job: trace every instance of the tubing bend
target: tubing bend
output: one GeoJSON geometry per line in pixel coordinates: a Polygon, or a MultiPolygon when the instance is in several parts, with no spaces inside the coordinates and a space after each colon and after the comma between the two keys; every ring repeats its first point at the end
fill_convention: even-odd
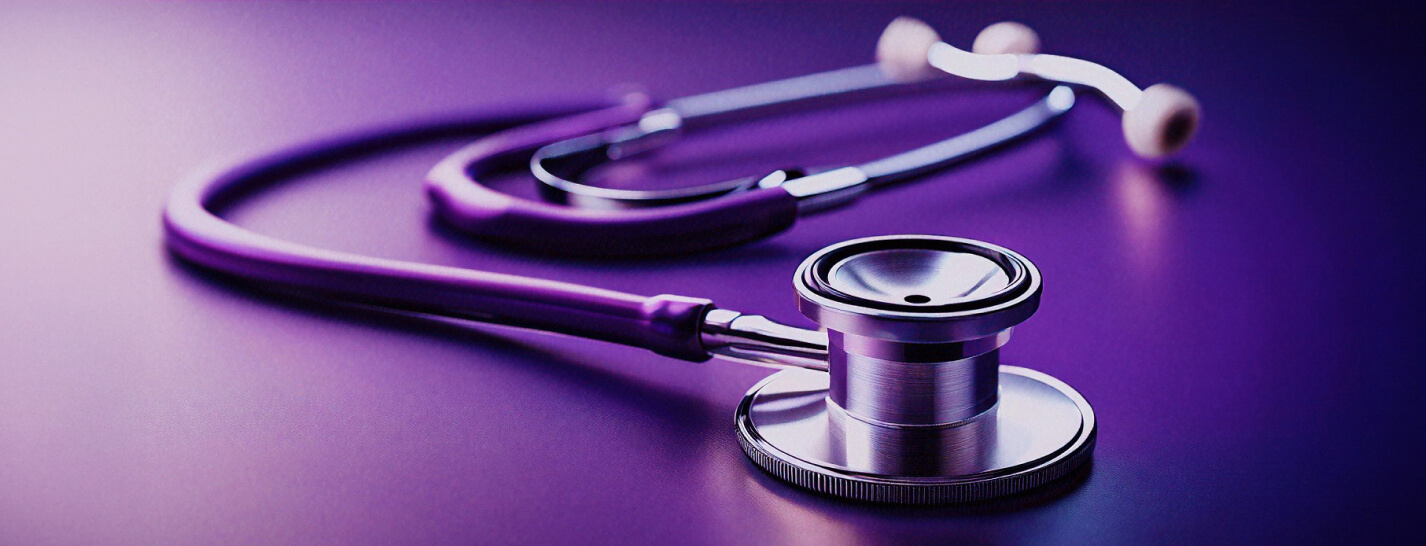
{"type": "Polygon", "coordinates": [[[547,116],[533,115],[506,119],[492,117],[446,120],[351,134],[257,158],[233,167],[192,177],[177,186],[163,211],[167,245],[175,255],[196,264],[260,284],[324,298],[332,298],[394,309],[560,333],[646,348],[663,355],[694,361],[709,359],[698,335],[702,318],[713,305],[708,300],[668,295],[646,297],[568,283],[474,270],[375,258],[309,247],[257,234],[221,219],[212,208],[268,184],[368,154],[460,134],[482,134],[547,116]]]}
{"type": "Polygon", "coordinates": [[[632,210],[595,210],[564,206],[512,196],[482,185],[480,178],[507,165],[527,163],[538,148],[572,138],[593,134],[636,121],[647,109],[647,103],[630,103],[571,117],[525,126],[482,138],[445,158],[427,174],[426,190],[437,215],[454,228],[489,241],[520,246],[524,250],[570,255],[641,256],[696,252],[756,240],[784,231],[797,220],[798,200],[782,188],[766,188],[703,201],[632,210]]]}

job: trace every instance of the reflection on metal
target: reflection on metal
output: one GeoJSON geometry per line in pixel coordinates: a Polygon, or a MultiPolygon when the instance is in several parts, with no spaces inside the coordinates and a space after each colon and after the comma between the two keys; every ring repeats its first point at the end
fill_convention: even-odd
{"type": "Polygon", "coordinates": [[[1000,394],[997,406],[965,422],[939,427],[890,427],[869,423],[851,416],[828,399],[828,375],[808,370],[788,370],[775,374],[754,387],[738,409],[736,420],[740,444],[751,459],[774,476],[804,488],[841,497],[867,501],[901,503],[938,503],[976,501],[1012,494],[1049,483],[1088,461],[1094,447],[1096,428],[1092,407],[1070,387],[1048,376],[1022,368],[1002,366],[999,373],[1000,394]]]}
{"type": "Polygon", "coordinates": [[[724,309],[713,309],[705,315],[700,334],[704,348],[712,355],[730,360],[753,364],[764,364],[779,367],[798,367],[825,371],[827,367],[827,338],[825,333],[787,326],[758,315],[747,315],[724,309]]]}
{"type": "MultiPolygon", "coordinates": [[[[741,193],[779,187],[798,199],[799,213],[811,213],[848,202],[869,189],[901,181],[944,168],[1024,137],[1052,122],[1075,105],[1074,90],[1059,85],[1029,107],[980,128],[921,147],[861,164],[812,173],[795,169],[671,189],[633,189],[600,187],[581,182],[581,177],[596,167],[657,149],[676,141],[694,119],[674,105],[647,113],[635,124],[550,144],[535,151],[529,162],[542,196],[554,202],[600,210],[623,210],[706,201],[741,193]]],[[[807,94],[790,92],[785,96],[773,93],[764,98],[780,100],[807,99],[807,94]]],[[[874,83],[868,79],[846,89],[865,89],[874,83]]],[[[831,86],[830,94],[845,92],[841,86],[831,86]]],[[[782,103],[751,102],[760,107],[782,103]]],[[[861,78],[873,73],[856,72],[861,78]]]]}
{"type": "Polygon", "coordinates": [[[825,248],[804,261],[795,277],[801,312],[826,328],[827,373],[809,370],[785,370],[753,387],[736,413],[740,443],[750,458],[773,475],[797,485],[841,497],[880,502],[921,503],[972,501],[1014,493],[1057,479],[1090,458],[1096,431],[1092,409],[1075,390],[1039,372],[999,365],[999,350],[1009,339],[1012,328],[1030,316],[1038,306],[1041,284],[1038,269],[1014,252],[978,241],[935,236],[895,236],[860,239],[825,248]]]}
{"type": "Polygon", "coordinates": [[[1010,282],[1004,271],[996,262],[971,253],[949,253],[926,249],[892,249],[864,253],[839,262],[830,271],[830,280],[848,294],[865,299],[885,299],[890,301],[932,306],[943,305],[967,298],[977,299],[1004,289],[1010,282]],[[932,287],[928,291],[921,287],[932,287]]]}

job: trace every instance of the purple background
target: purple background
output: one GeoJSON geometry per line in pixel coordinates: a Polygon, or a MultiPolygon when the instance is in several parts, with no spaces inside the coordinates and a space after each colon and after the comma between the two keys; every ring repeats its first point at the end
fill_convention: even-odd
{"type": "MultiPolygon", "coordinates": [[[[1400,52],[1418,51],[1419,19],[1393,9],[1104,4],[957,5],[413,5],[409,4],[0,6],[0,544],[625,542],[846,544],[915,541],[1122,543],[1348,539],[1401,532],[1420,507],[1419,455],[1401,444],[1419,431],[1422,194],[1420,75],[1404,73],[1400,52]],[[621,347],[491,328],[472,330],[286,302],[248,292],[175,263],[162,248],[158,209],[175,180],[206,163],[358,125],[475,106],[574,96],[632,81],[668,97],[867,62],[880,27],[902,12],[924,17],[960,45],[987,23],[1015,18],[1039,29],[1049,51],[1099,59],[1139,82],[1173,81],[1196,93],[1207,112],[1201,134],[1176,165],[1161,169],[1132,160],[1109,109],[1088,100],[1049,136],[944,175],[878,193],[760,244],[695,256],[634,262],[568,261],[485,246],[431,227],[419,177],[458,141],[377,158],[278,188],[230,214],[246,227],[301,242],[374,255],[553,278],[645,294],[681,293],[797,323],[789,275],[807,253],[853,236],[934,232],[983,239],[1024,252],[1045,272],[1044,305],[1005,350],[1006,362],[1045,371],[1075,386],[1093,403],[1102,425],[1094,468],[1070,491],[978,507],[902,508],[844,503],[793,489],[758,472],[739,452],[732,430],[732,408],[766,370],[719,362],[692,365],[621,347]]],[[[879,103],[705,135],[650,167],[696,179],[788,165],[856,161],[954,133],[1029,103],[1027,94],[975,92],[879,103]]]]}

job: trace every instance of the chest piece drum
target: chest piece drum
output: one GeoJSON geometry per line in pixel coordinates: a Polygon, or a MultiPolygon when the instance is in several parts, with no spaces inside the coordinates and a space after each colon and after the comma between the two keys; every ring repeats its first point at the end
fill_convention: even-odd
{"type": "Polygon", "coordinates": [[[1090,459],[1097,429],[1092,409],[1085,399],[1068,385],[1040,372],[999,364],[999,350],[1008,340],[1013,328],[1036,312],[1041,294],[1041,275],[1032,263],[1010,250],[973,240],[931,236],[890,236],[853,240],[820,250],[801,264],[794,279],[802,313],[825,328],[828,334],[829,372],[795,369],[776,373],[752,388],[738,407],[736,421],[741,447],[756,464],[780,479],[818,492],[857,500],[898,503],[936,503],[975,501],[1019,492],[1056,480],[1090,459]]]}

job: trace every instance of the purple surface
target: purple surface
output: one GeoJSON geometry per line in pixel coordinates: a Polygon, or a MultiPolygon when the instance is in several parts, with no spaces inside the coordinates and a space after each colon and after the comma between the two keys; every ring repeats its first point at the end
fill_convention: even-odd
{"type": "MultiPolygon", "coordinates": [[[[0,9],[0,464],[0,544],[781,542],[830,544],[929,541],[1117,543],[1361,539],[1414,529],[1422,479],[1410,439],[1422,428],[1419,413],[1422,211],[1419,75],[1403,74],[1394,52],[1411,51],[1420,20],[1392,9],[1091,5],[831,5],[397,6],[347,5],[6,6],[0,9]],[[1112,115],[1092,104],[1074,111],[1050,136],[922,183],[892,188],[758,244],[694,256],[632,262],[559,260],[471,242],[430,223],[420,177],[459,142],[417,149],[333,170],[265,193],[230,216],[262,233],[341,251],[574,281],[634,293],[682,293],[796,323],[790,275],[799,259],[827,244],[858,236],[921,232],[981,238],[1025,253],[1046,275],[1043,306],[1005,350],[1005,362],[1045,371],[1078,388],[1094,405],[1102,426],[1093,471],[1075,488],[1055,498],[978,508],[911,509],[842,503],[789,488],[746,463],[732,434],[732,411],[744,390],[768,372],[725,363],[689,364],[618,346],[491,329],[478,332],[262,297],[179,265],[163,252],[158,211],[177,180],[208,161],[370,123],[533,98],[564,98],[632,81],[666,97],[865,62],[881,25],[900,12],[922,15],[960,44],[989,22],[1016,17],[1039,29],[1049,50],[1099,59],[1146,83],[1167,79],[1197,93],[1206,111],[1202,133],[1176,166],[1157,170],[1131,160],[1112,115]]],[[[885,103],[707,135],[649,168],[705,176],[864,159],[976,125],[1029,102],[1027,95],[974,93],[885,103]]],[[[527,180],[509,180],[500,187],[531,195],[527,180]]]]}

